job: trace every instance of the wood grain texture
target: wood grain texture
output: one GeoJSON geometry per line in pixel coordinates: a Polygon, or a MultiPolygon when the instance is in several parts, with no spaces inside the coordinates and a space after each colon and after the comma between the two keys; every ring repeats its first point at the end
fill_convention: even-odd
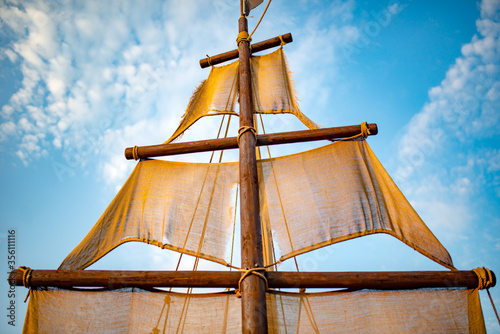
{"type": "MultiPolygon", "coordinates": [[[[221,63],[239,58],[239,54],[237,49],[230,51],[213,56],[210,57],[210,62],[208,58],[202,59],[199,61],[201,68],[206,68],[212,65],[216,65],[221,63]]],[[[275,47],[280,46],[281,42],[279,36],[278,36],[251,45],[251,54],[266,50],[275,47]]],[[[289,43],[293,42],[293,39],[291,33],[286,33],[288,34],[281,35],[284,42],[289,43]]]]}
{"type": "MultiPolygon", "coordinates": [[[[240,191],[241,252],[241,268],[248,268],[263,267],[263,253],[260,216],[259,211],[259,196],[256,151],[256,139],[251,131],[246,131],[240,136],[239,165],[240,191]]],[[[265,282],[257,276],[251,274],[243,280],[241,286],[242,310],[242,333],[268,333],[265,287],[265,282]]],[[[253,120],[253,109],[249,42],[243,41],[238,44],[239,58],[239,77],[240,127],[254,127],[253,120]]],[[[247,32],[247,20],[244,16],[239,21],[239,32],[247,32]]]]}
{"type": "MultiPolygon", "coordinates": [[[[30,280],[30,288],[51,286],[64,288],[79,287],[97,287],[110,288],[133,287],[145,288],[166,287],[229,288],[237,288],[239,279],[243,273],[236,271],[124,271],[101,270],[33,270],[30,280]]],[[[414,271],[392,272],[274,272],[270,271],[265,273],[270,288],[324,288],[371,289],[388,289],[392,290],[447,287],[455,287],[478,288],[478,276],[472,271],[414,271]]],[[[9,274],[9,284],[23,287],[23,275],[21,271],[15,270],[9,274]]],[[[493,287],[496,283],[496,279],[493,273],[493,287]]]]}
{"type": "MultiPolygon", "coordinates": [[[[361,125],[351,125],[353,126],[333,127],[310,130],[296,131],[268,134],[257,135],[256,146],[262,146],[302,142],[333,139],[338,139],[350,137],[361,133],[361,125]]],[[[238,148],[236,137],[225,138],[190,142],[164,144],[138,147],[138,157],[143,159],[147,158],[209,151],[234,149],[238,148]]],[[[370,135],[376,135],[378,132],[377,124],[371,123],[367,125],[370,131],[370,135]]],[[[132,147],[125,148],[125,157],[129,160],[133,159],[132,147]]]]}

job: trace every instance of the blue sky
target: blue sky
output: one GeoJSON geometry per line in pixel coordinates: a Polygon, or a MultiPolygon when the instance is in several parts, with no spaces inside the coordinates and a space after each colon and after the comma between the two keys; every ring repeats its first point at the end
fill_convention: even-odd
{"type": "MultiPolygon", "coordinates": [[[[0,94],[1,242],[4,246],[8,229],[16,228],[18,263],[37,269],[56,269],[68,253],[78,244],[100,216],[136,163],[123,159],[124,147],[162,143],[173,133],[194,89],[209,73],[198,66],[199,59],[235,48],[239,1],[86,1],[59,0],[11,1],[0,2],[0,94]]],[[[500,0],[471,1],[274,1],[253,39],[258,41],[291,31],[295,42],[284,47],[294,77],[302,111],[320,125],[335,126],[374,122],[379,125],[379,135],[369,138],[369,144],[425,222],[449,251],[458,270],[485,266],[500,274],[500,72],[500,0]]],[[[299,259],[303,267],[312,270],[445,270],[389,236],[374,236],[346,242],[299,259]]],[[[149,246],[129,244],[115,251],[91,268],[136,269],[171,269],[178,256],[149,246]]],[[[214,138],[219,119],[212,117],[200,121],[181,140],[214,138]]],[[[303,129],[292,117],[274,116],[265,118],[268,132],[303,129]]],[[[500,332],[488,301],[482,305],[490,332],[500,332]]],[[[274,157],[311,146],[287,145],[270,149],[274,157]]],[[[254,9],[248,24],[252,30],[265,6],[254,9]]],[[[2,319],[2,332],[19,332],[22,324],[12,331],[2,319]]],[[[21,305],[26,289],[18,289],[17,306],[21,305]]],[[[207,155],[199,154],[185,159],[208,161],[207,155]]],[[[491,294],[499,302],[500,293],[496,287],[491,294]]],[[[7,298],[2,295],[2,305],[7,305],[7,298]]],[[[23,305],[18,320],[23,321],[23,305]]]]}

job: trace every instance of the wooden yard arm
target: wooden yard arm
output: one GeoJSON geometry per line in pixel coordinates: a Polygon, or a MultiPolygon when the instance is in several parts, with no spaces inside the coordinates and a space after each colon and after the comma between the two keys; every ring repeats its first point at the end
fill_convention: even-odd
{"type": "MultiPolygon", "coordinates": [[[[50,286],[63,288],[80,287],[95,287],[110,288],[133,287],[145,288],[164,287],[228,288],[237,288],[242,273],[237,271],[122,271],[100,270],[32,270],[25,285],[33,288],[50,286]]],[[[454,287],[477,288],[479,284],[478,277],[474,271],[413,271],[391,272],[270,272],[265,272],[268,282],[269,288],[316,288],[379,289],[393,290],[427,288],[454,287]]],[[[10,273],[8,280],[11,285],[23,286],[23,271],[15,270],[10,273]]],[[[496,284],[495,276],[492,271],[492,287],[496,284]]]]}
{"type": "MultiPolygon", "coordinates": [[[[261,146],[281,144],[302,142],[333,139],[340,139],[354,136],[361,133],[361,125],[353,125],[339,127],[323,128],[312,130],[295,131],[269,134],[261,134],[257,135],[256,146],[261,146]]],[[[154,145],[137,147],[137,159],[146,158],[208,151],[234,149],[238,148],[237,137],[230,137],[228,138],[215,139],[189,142],[154,145]]],[[[377,124],[371,123],[366,125],[370,132],[370,135],[376,135],[378,132],[377,124]]],[[[133,159],[133,147],[125,148],[125,155],[126,159],[133,159]]]]}

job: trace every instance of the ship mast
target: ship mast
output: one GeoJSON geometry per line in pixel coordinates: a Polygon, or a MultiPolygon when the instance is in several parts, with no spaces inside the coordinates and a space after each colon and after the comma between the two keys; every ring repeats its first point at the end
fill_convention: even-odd
{"type": "MultiPolygon", "coordinates": [[[[241,225],[241,266],[243,273],[238,272],[122,271],[76,270],[13,270],[9,276],[10,285],[23,286],[33,288],[51,286],[67,288],[72,287],[139,287],[143,288],[162,287],[241,287],[242,333],[267,333],[266,284],[270,288],[336,288],[359,289],[411,289],[437,287],[458,287],[477,288],[480,282],[474,271],[394,272],[311,272],[307,273],[289,272],[264,272],[262,237],[259,200],[259,189],[256,154],[256,146],[341,138],[349,137],[360,133],[362,127],[358,125],[263,135],[257,135],[254,128],[254,113],[252,99],[252,82],[250,64],[251,54],[293,41],[290,34],[278,36],[250,46],[247,21],[244,11],[244,1],[241,0],[241,16],[239,20],[238,49],[200,60],[201,68],[239,58],[239,75],[240,125],[237,138],[230,138],[129,148],[124,151],[127,159],[135,159],[224,149],[239,148],[240,217],[241,225]],[[262,276],[249,273],[255,269],[262,270],[262,276]]],[[[378,130],[376,124],[367,124],[371,135],[377,134],[378,130]]],[[[492,287],[497,282],[492,272],[492,287]]]]}
{"type": "MultiPolygon", "coordinates": [[[[242,15],[239,20],[238,50],[239,56],[239,96],[240,102],[239,157],[240,200],[241,242],[241,267],[247,270],[255,268],[263,268],[263,261],[261,227],[260,217],[258,179],[256,155],[256,137],[254,128],[251,84],[250,55],[248,36],[248,28],[246,16],[242,15]]],[[[267,314],[266,309],[265,282],[259,277],[255,275],[248,275],[242,282],[241,288],[242,302],[242,328],[244,333],[267,333],[267,314]]]]}

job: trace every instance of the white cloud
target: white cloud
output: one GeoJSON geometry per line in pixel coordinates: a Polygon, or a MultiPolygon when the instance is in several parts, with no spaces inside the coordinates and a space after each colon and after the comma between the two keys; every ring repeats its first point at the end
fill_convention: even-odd
{"type": "Polygon", "coordinates": [[[483,0],[480,5],[481,12],[481,16],[484,18],[491,18],[496,20],[500,20],[500,3],[496,0],[483,0]]]}
{"type": "Polygon", "coordinates": [[[17,60],[17,54],[11,50],[9,49],[5,49],[7,50],[2,50],[2,53],[6,55],[9,60],[13,63],[17,60]]]}
{"type": "Polygon", "coordinates": [[[130,171],[129,169],[130,164],[123,158],[123,155],[115,155],[111,157],[110,161],[104,163],[103,169],[103,178],[108,182],[112,184],[119,184],[125,177],[130,171]]]}
{"type": "MultiPolygon", "coordinates": [[[[481,4],[483,18],[477,21],[478,32],[485,35],[474,36],[470,42],[462,47],[461,55],[447,72],[445,78],[440,85],[429,90],[430,101],[422,108],[421,112],[415,115],[408,126],[407,133],[403,136],[399,149],[399,159],[409,165],[411,170],[420,166],[411,163],[412,156],[417,152],[422,152],[421,143],[426,141],[431,142],[433,147],[443,150],[445,140],[450,144],[457,142],[471,142],[478,138],[489,138],[499,133],[497,125],[500,119],[500,115],[497,111],[500,107],[500,95],[498,91],[500,84],[500,74],[499,70],[500,56],[500,26],[495,22],[495,29],[481,29],[487,21],[492,28],[491,20],[484,15],[491,14],[492,7],[496,8],[493,3],[486,1],[481,4]],[[445,135],[438,140],[433,138],[436,134],[441,132],[445,135]]],[[[428,159],[433,152],[424,151],[424,161],[428,159]]]]}
{"type": "Polygon", "coordinates": [[[490,152],[492,153],[490,158],[488,160],[489,164],[488,169],[488,171],[499,171],[500,169],[500,150],[495,150],[494,152],[490,152]]]}
{"type": "Polygon", "coordinates": [[[433,231],[446,240],[453,240],[468,231],[480,230],[484,225],[479,217],[484,209],[478,199],[487,191],[500,193],[500,178],[498,174],[498,144],[500,113],[500,96],[498,92],[500,85],[500,28],[498,11],[499,1],[482,1],[481,6],[481,18],[475,22],[479,33],[461,48],[461,54],[447,72],[441,84],[429,90],[429,101],[411,120],[399,144],[398,153],[399,165],[395,173],[396,179],[433,231]],[[437,157],[440,164],[434,163],[437,157]]]}
{"type": "Polygon", "coordinates": [[[14,111],[14,108],[10,105],[5,105],[2,107],[1,114],[2,114],[4,118],[9,118],[10,114],[11,116],[14,111]]]}
{"type": "MultiPolygon", "coordinates": [[[[112,180],[123,171],[117,161],[117,144],[104,142],[111,139],[110,133],[125,133],[143,120],[141,133],[132,136],[145,145],[164,141],[177,124],[191,93],[193,82],[198,82],[205,73],[195,68],[202,55],[191,51],[198,47],[192,41],[205,46],[214,41],[213,35],[225,40],[228,49],[235,46],[227,44],[227,30],[233,28],[233,22],[197,21],[192,18],[204,12],[233,10],[237,4],[215,6],[187,1],[180,3],[151,1],[144,3],[115,1],[107,2],[93,1],[81,2],[26,1],[20,7],[7,3],[0,10],[0,17],[4,25],[13,32],[11,43],[4,51],[9,60],[18,62],[23,78],[19,89],[12,95],[8,104],[2,107],[3,125],[2,140],[13,139],[17,141],[16,154],[25,164],[39,156],[33,152],[52,148],[61,149],[64,157],[73,157],[64,162],[74,167],[76,161],[84,165],[86,155],[78,150],[87,133],[98,133],[98,141],[105,141],[98,145],[92,145],[92,152],[105,161],[106,175],[112,180]],[[113,147],[113,153],[103,151],[101,147],[113,147]],[[176,121],[172,123],[171,116],[176,115],[176,121]]],[[[119,152],[121,160],[125,146],[121,146],[119,152]]]]}
{"type": "MultiPolygon", "coordinates": [[[[197,63],[206,53],[214,54],[235,48],[236,29],[234,20],[225,20],[232,12],[238,12],[238,3],[227,1],[206,4],[195,1],[172,2],[148,1],[144,3],[116,1],[104,2],[95,0],[82,2],[25,1],[22,7],[7,5],[0,12],[0,16],[15,34],[10,50],[20,67],[23,78],[21,85],[1,111],[5,121],[16,124],[16,132],[5,135],[17,142],[17,154],[26,163],[34,158],[22,144],[25,136],[43,134],[45,139],[38,142],[40,149],[60,149],[64,160],[57,162],[74,168],[85,163],[92,153],[99,162],[96,166],[106,175],[105,179],[115,182],[124,177],[123,158],[123,149],[127,146],[161,143],[168,138],[178,124],[193,89],[208,73],[197,68],[197,63]],[[92,149],[81,152],[80,145],[88,142],[86,133],[92,133],[92,149]]],[[[255,40],[272,37],[258,35],[272,25],[280,26],[279,31],[301,25],[301,30],[289,29],[297,32],[302,42],[287,54],[296,66],[294,70],[300,86],[298,90],[314,92],[303,98],[301,104],[312,111],[325,109],[329,93],[322,83],[334,77],[337,62],[344,57],[342,46],[354,43],[360,37],[360,30],[352,23],[355,0],[331,2],[325,10],[309,16],[305,23],[301,21],[303,10],[278,3],[274,4],[275,14],[270,12],[255,35],[255,40]],[[320,61],[327,61],[326,70],[319,70],[320,61]],[[334,16],[336,23],[326,25],[321,22],[330,21],[334,16]],[[310,70],[320,73],[318,77],[311,77],[310,70]],[[307,50],[313,47],[318,51],[312,53],[307,50]]],[[[201,127],[195,130],[197,135],[205,135],[206,129],[201,127]]],[[[382,10],[392,12],[399,8],[389,7],[382,10]]]]}
{"type": "Polygon", "coordinates": [[[16,128],[15,124],[12,122],[11,121],[4,123],[0,124],[0,142],[4,141],[6,140],[8,136],[15,134],[16,128]]]}

